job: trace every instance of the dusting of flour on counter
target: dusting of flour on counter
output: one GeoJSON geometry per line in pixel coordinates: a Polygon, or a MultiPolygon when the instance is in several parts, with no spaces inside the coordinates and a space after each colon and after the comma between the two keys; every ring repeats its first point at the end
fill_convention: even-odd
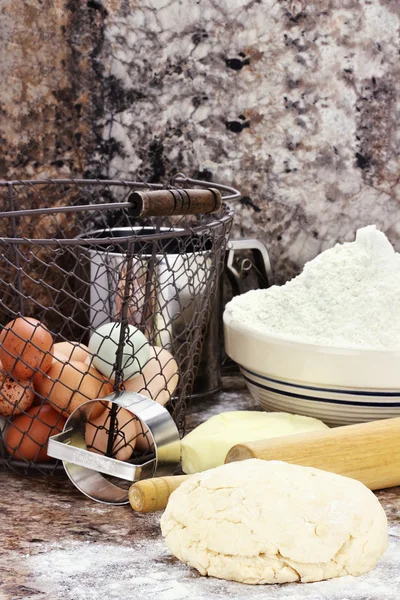
{"type": "MultiPolygon", "coordinates": [[[[24,568],[28,573],[25,586],[36,593],[31,598],[42,598],[41,591],[46,598],[68,600],[98,600],[103,597],[112,600],[134,600],[142,598],[149,600],[224,600],[231,598],[238,600],[362,600],[398,600],[400,585],[400,573],[398,567],[400,560],[400,525],[392,524],[389,528],[389,548],[374,569],[361,577],[344,577],[316,583],[253,586],[212,578],[203,577],[171,556],[160,536],[130,545],[118,545],[83,542],[65,542],[37,547],[37,554],[24,557],[24,568]]],[[[18,558],[18,553],[9,552],[10,564],[18,558]]]]}
{"type": "Polygon", "coordinates": [[[233,321],[245,324],[260,331],[299,341],[339,347],[350,347],[376,349],[400,349],[400,254],[396,253],[386,236],[373,225],[358,230],[354,242],[335,245],[306,264],[301,274],[281,287],[274,286],[266,290],[255,290],[236,297],[226,305],[226,316],[233,321]]]}

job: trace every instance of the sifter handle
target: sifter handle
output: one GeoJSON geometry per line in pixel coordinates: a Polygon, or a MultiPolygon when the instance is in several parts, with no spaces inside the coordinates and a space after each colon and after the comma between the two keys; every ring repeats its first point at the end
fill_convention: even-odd
{"type": "Polygon", "coordinates": [[[146,479],[135,483],[130,487],[129,494],[129,499],[132,509],[138,512],[143,513],[160,511],[165,509],[171,494],[175,490],[185,481],[189,479],[192,475],[183,475],[181,476],[174,476],[146,479]]]}
{"type": "Polygon", "coordinates": [[[221,194],[216,188],[200,189],[189,189],[175,188],[164,190],[136,191],[129,195],[129,201],[131,205],[130,212],[134,217],[154,217],[161,216],[206,214],[215,212],[220,209],[222,202],[221,194]]]}
{"type": "Polygon", "coordinates": [[[232,462],[254,458],[269,460],[278,460],[304,466],[310,466],[359,480],[372,490],[382,489],[400,485],[400,418],[391,418],[348,426],[344,426],[321,431],[291,435],[236,445],[228,452],[225,462],[232,462]]]}

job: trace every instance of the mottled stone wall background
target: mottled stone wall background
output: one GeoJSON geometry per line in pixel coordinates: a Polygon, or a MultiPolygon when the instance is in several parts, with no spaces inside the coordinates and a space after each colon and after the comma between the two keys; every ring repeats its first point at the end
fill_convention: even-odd
{"type": "Polygon", "coordinates": [[[88,173],[88,168],[94,154],[102,145],[102,130],[100,124],[104,106],[103,69],[98,59],[103,47],[105,11],[91,9],[89,5],[78,0],[30,0],[18,2],[0,0],[0,70],[1,74],[0,95],[0,141],[1,145],[0,164],[0,177],[8,179],[18,178],[63,177],[88,173]]]}
{"type": "Polygon", "coordinates": [[[399,42],[400,4],[390,0],[315,0],[291,2],[284,0],[125,0],[77,2],[38,0],[16,4],[1,0],[0,31],[5,49],[0,58],[4,76],[0,94],[2,122],[1,174],[4,178],[84,174],[162,180],[177,171],[234,184],[245,196],[238,205],[235,234],[262,238],[268,245],[279,282],[295,274],[306,261],[336,241],[351,240],[357,227],[376,222],[400,249],[399,87],[400,83],[399,42]]]}

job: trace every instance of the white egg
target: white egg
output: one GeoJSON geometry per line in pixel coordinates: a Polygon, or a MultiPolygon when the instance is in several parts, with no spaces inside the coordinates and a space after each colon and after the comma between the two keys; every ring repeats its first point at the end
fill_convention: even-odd
{"type": "MultiPolygon", "coordinates": [[[[115,376],[114,368],[116,360],[116,356],[120,340],[121,330],[121,324],[116,322],[101,325],[93,334],[89,342],[89,352],[94,355],[93,364],[99,372],[109,379],[113,380],[115,376]]],[[[128,380],[134,378],[140,373],[150,358],[150,346],[144,335],[134,326],[128,325],[125,332],[125,336],[123,344],[122,363],[123,379],[128,380]]]]}

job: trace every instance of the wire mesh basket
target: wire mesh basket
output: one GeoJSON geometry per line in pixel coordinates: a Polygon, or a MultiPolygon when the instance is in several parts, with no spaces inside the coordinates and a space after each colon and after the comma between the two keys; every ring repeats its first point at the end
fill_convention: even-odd
{"type": "MultiPolygon", "coordinates": [[[[234,212],[225,202],[208,214],[188,214],[189,193],[182,189],[208,188],[209,184],[179,175],[167,186],[127,181],[76,180],[51,180],[0,182],[0,325],[0,465],[26,471],[54,472],[59,466],[46,453],[48,438],[62,430],[70,412],[89,400],[100,399],[97,411],[92,412],[92,433],[86,439],[88,449],[117,458],[142,449],[147,432],[135,424],[134,433],[123,413],[113,413],[101,398],[126,390],[140,393],[165,406],[182,434],[205,331],[224,261],[225,250],[234,212]],[[137,191],[168,190],[174,203],[138,210],[137,191]]],[[[226,186],[212,184],[214,196],[218,189],[226,201],[237,197],[239,192],[226,186]]]]}

